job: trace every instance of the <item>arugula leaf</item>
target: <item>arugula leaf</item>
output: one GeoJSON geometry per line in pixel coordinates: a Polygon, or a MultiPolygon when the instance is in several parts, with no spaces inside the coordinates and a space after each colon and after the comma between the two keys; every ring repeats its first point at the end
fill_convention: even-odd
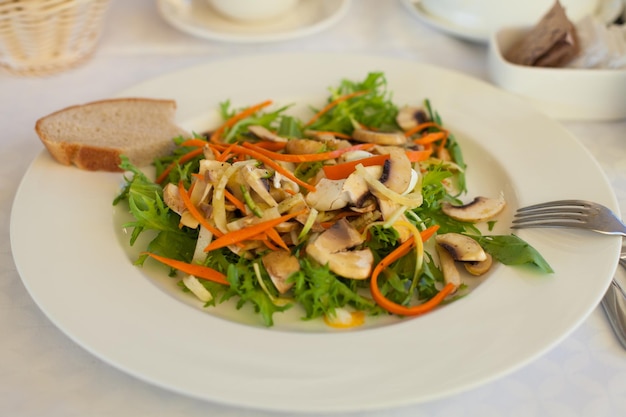
{"type": "MultiPolygon", "coordinates": [[[[161,186],[149,180],[144,173],[130,163],[127,157],[122,156],[121,168],[132,173],[132,177],[125,177],[126,184],[112,204],[116,205],[127,199],[129,210],[136,220],[124,224],[123,227],[132,227],[133,231],[131,235],[130,244],[132,246],[140,234],[147,230],[157,231],[156,237],[148,244],[148,250],[169,257],[186,261],[190,260],[194,250],[197,237],[197,231],[186,228],[179,228],[179,216],[168,208],[163,201],[162,190],[161,186]]],[[[136,261],[137,264],[144,264],[145,255],[136,261]]]]}
{"type": "Polygon", "coordinates": [[[474,239],[488,252],[496,259],[500,262],[506,265],[515,265],[532,264],[536,266],[546,273],[553,273],[554,271],[545,259],[541,256],[537,250],[516,235],[500,235],[484,236],[468,235],[474,239]]]}
{"type": "Polygon", "coordinates": [[[273,325],[273,313],[285,311],[292,306],[290,304],[277,306],[270,297],[260,288],[255,273],[247,262],[243,262],[243,257],[241,261],[235,264],[230,264],[227,270],[227,279],[230,285],[224,296],[222,302],[236,295],[239,299],[236,306],[238,310],[248,302],[252,304],[256,313],[260,314],[265,325],[269,327],[273,325]]]}
{"type": "Polygon", "coordinates": [[[386,78],[382,72],[370,72],[362,82],[356,82],[345,79],[341,81],[338,87],[330,90],[331,94],[328,99],[329,103],[342,96],[356,92],[367,91],[367,93],[339,103],[323,115],[308,128],[316,130],[332,131],[350,134],[354,129],[354,122],[383,131],[394,131],[398,129],[395,120],[398,111],[397,107],[391,100],[391,95],[388,91],[386,78]]]}
{"type": "Polygon", "coordinates": [[[359,295],[329,270],[328,266],[320,266],[305,258],[300,259],[301,270],[291,276],[290,279],[295,283],[294,288],[294,299],[303,306],[306,312],[305,319],[311,319],[322,316],[328,313],[333,313],[335,308],[343,307],[349,304],[360,310],[366,311],[371,310],[375,307],[375,303],[371,300],[359,295]]]}

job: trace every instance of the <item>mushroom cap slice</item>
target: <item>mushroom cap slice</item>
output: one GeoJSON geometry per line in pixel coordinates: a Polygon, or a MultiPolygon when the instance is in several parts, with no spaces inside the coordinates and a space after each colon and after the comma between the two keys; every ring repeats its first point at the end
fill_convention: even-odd
{"type": "Polygon", "coordinates": [[[415,127],[419,124],[426,122],[429,118],[423,108],[419,107],[411,106],[406,106],[400,109],[396,117],[396,122],[402,130],[406,131],[411,129],[415,127]]]}
{"type": "Polygon", "coordinates": [[[260,139],[275,142],[287,142],[287,139],[276,134],[271,131],[263,126],[259,125],[248,125],[248,130],[260,139]]]}
{"type": "Polygon", "coordinates": [[[407,139],[402,132],[377,132],[359,128],[354,130],[352,134],[353,139],[360,142],[372,143],[382,145],[404,145],[407,143],[407,139]]]}
{"type": "Polygon", "coordinates": [[[506,204],[506,203],[502,194],[499,198],[489,198],[480,196],[475,198],[472,202],[461,206],[455,206],[447,202],[442,203],[442,210],[445,214],[454,219],[465,222],[477,223],[491,219],[502,211],[506,204]]]}
{"type": "Polygon", "coordinates": [[[460,274],[455,264],[454,259],[447,249],[440,245],[436,245],[436,250],[438,255],[440,266],[444,279],[444,283],[451,283],[457,288],[461,285],[462,281],[461,280],[460,274]]]}
{"type": "Polygon", "coordinates": [[[486,259],[482,261],[476,262],[465,262],[464,265],[466,270],[471,274],[475,276],[479,276],[484,274],[489,271],[493,263],[493,257],[488,253],[486,253],[486,259]]]}
{"type": "Polygon", "coordinates": [[[340,209],[346,207],[350,201],[350,198],[343,188],[345,180],[330,180],[326,178],[322,178],[316,185],[316,190],[307,194],[305,198],[308,205],[319,211],[327,211],[340,209]]]}
{"type": "Polygon", "coordinates": [[[481,246],[472,238],[462,234],[456,233],[445,233],[435,237],[437,244],[446,249],[455,261],[470,261],[474,262],[479,261],[484,261],[487,257],[485,252],[481,246]]]}
{"type": "Polygon", "coordinates": [[[371,250],[368,248],[360,250],[347,250],[363,242],[363,238],[359,232],[345,219],[341,219],[335,223],[332,227],[323,232],[306,246],[306,253],[322,265],[328,265],[329,269],[335,273],[346,278],[357,279],[367,279],[371,273],[374,259],[371,250]]]}
{"type": "Polygon", "coordinates": [[[300,265],[298,259],[288,251],[282,250],[270,252],[262,257],[262,262],[270,277],[274,285],[280,294],[284,294],[293,286],[293,282],[287,282],[287,279],[294,273],[300,270],[300,265]]]}
{"type": "Polygon", "coordinates": [[[393,191],[400,194],[405,193],[411,184],[412,176],[412,168],[411,163],[404,149],[399,147],[379,147],[380,154],[389,154],[389,159],[385,163],[380,181],[393,191]]]}

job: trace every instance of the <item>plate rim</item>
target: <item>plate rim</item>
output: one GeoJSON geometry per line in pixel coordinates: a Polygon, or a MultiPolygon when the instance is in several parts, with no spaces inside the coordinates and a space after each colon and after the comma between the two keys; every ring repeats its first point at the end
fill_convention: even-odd
{"type": "MultiPolygon", "coordinates": [[[[498,372],[473,383],[462,384],[439,393],[419,397],[370,402],[366,405],[337,403],[290,405],[272,405],[249,400],[245,403],[222,399],[209,395],[190,392],[167,383],[153,376],[148,376],[125,364],[117,362],[96,347],[84,343],[80,336],[71,331],[43,306],[36,290],[30,285],[31,281],[23,276],[23,272],[26,268],[23,241],[18,242],[17,222],[23,222],[18,212],[24,191],[23,186],[32,173],[32,166],[50,157],[43,150],[33,161],[22,180],[16,194],[11,215],[10,233],[12,247],[22,246],[13,252],[18,271],[27,289],[37,304],[56,326],[73,340],[91,353],[117,368],[149,383],[186,395],[225,404],[281,411],[300,412],[323,411],[364,411],[419,403],[456,394],[486,383],[512,372],[524,366],[555,346],[575,329],[577,325],[592,312],[596,305],[588,305],[584,313],[577,319],[577,323],[531,355],[511,366],[505,367],[498,372]]],[[[388,63],[401,64],[411,69],[422,68],[438,69],[447,76],[453,76],[486,87],[505,95],[516,102],[524,103],[482,81],[454,71],[442,69],[431,65],[402,59],[370,55],[342,55],[344,59],[358,59],[375,62],[384,61],[388,63]]],[[[117,94],[123,96],[126,92],[144,88],[152,83],[160,83],[165,79],[195,72],[216,65],[215,61],[210,63],[196,66],[149,79],[117,94]]],[[[290,54],[267,54],[223,60],[227,64],[237,61],[252,60],[270,56],[274,57],[283,56],[291,59],[295,56],[306,56],[319,59],[320,56],[337,56],[337,54],[290,54]]],[[[556,122],[550,120],[535,110],[524,104],[527,110],[532,114],[543,118],[571,140],[577,143],[576,139],[556,122]]],[[[353,341],[363,340],[365,332],[336,335],[337,338],[353,341]]],[[[591,155],[587,154],[600,177],[605,179],[604,187],[609,187],[608,181],[591,155]]],[[[617,200],[611,188],[608,197],[613,208],[617,207],[617,200]]],[[[435,321],[444,321],[443,316],[453,315],[453,309],[439,311],[441,318],[435,321]]],[[[398,333],[387,329],[379,329],[378,334],[398,333]]],[[[258,330],[247,329],[241,333],[258,334],[258,330]]],[[[617,240],[615,240],[615,262],[619,251],[617,240]]],[[[607,287],[610,280],[610,275],[605,277],[607,287]]],[[[150,294],[162,301],[163,298],[155,294],[150,294]]],[[[216,325],[221,329],[225,328],[223,323],[216,325]]],[[[289,341],[290,337],[282,338],[278,339],[289,341]]],[[[297,339],[309,337],[298,335],[297,339]]],[[[414,324],[418,329],[423,326],[414,324]]]]}

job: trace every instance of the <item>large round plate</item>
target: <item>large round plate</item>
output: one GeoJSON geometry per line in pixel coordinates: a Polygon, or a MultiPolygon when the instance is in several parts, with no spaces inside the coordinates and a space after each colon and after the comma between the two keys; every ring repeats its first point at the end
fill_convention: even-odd
{"type": "MultiPolygon", "coordinates": [[[[34,161],[22,181],[14,203],[11,222],[12,249],[21,278],[37,304],[60,329],[82,347],[108,363],[147,382],[194,397],[232,405],[286,411],[346,411],[369,410],[434,400],[476,387],[522,367],[556,345],[579,325],[599,302],[614,272],[620,247],[620,239],[570,230],[522,230],[518,234],[538,249],[557,271],[543,276],[532,269],[500,267],[469,296],[423,317],[343,333],[299,331],[279,325],[273,329],[235,323],[189,305],[155,284],[145,271],[133,266],[119,234],[111,202],[122,182],[119,174],[85,172],[57,164],[43,151],[34,161]]],[[[321,105],[329,86],[336,85],[341,78],[362,79],[368,71],[385,71],[396,102],[417,104],[428,97],[465,149],[472,193],[495,194],[503,190],[510,206],[499,226],[506,234],[512,211],[521,205],[562,198],[586,198],[619,209],[604,174],[581,144],[558,124],[529,107],[525,102],[485,83],[454,72],[412,62],[377,57],[324,54],[284,54],[219,61],[150,80],[122,93],[127,96],[145,96],[177,99],[181,124],[194,129],[215,121],[217,105],[228,98],[237,107],[271,98],[282,104],[292,102],[321,105]]]]}

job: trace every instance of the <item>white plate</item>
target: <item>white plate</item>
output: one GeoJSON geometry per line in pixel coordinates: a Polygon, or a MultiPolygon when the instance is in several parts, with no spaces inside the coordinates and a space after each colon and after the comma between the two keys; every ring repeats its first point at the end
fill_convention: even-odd
{"type": "MultiPolygon", "coordinates": [[[[16,265],[27,289],[49,319],[78,344],[104,361],[147,382],[194,397],[232,405],[295,412],[373,410],[439,399],[481,385],[515,371],[546,352],[571,333],[595,308],[609,284],[621,247],[619,238],[568,230],[522,230],[518,234],[539,250],[557,271],[552,275],[541,275],[531,268],[500,267],[470,295],[428,315],[391,324],[345,332],[293,331],[293,326],[305,330],[309,323],[281,324],[272,329],[240,324],[214,315],[183,301],[146,275],[147,271],[134,266],[125,246],[128,237],[119,238],[117,215],[110,203],[121,185],[120,174],[86,172],[54,163],[44,151],[32,163],[17,192],[11,217],[11,240],[16,265]]],[[[176,98],[180,121],[188,128],[198,129],[216,121],[218,103],[228,98],[237,107],[271,98],[279,104],[321,105],[329,87],[337,84],[341,78],[363,79],[368,71],[385,71],[396,102],[417,104],[428,97],[465,149],[471,193],[495,194],[503,190],[510,205],[498,227],[506,233],[513,210],[521,205],[559,198],[584,198],[601,202],[618,211],[616,200],[602,171],[582,145],[555,122],[530,107],[527,103],[484,82],[447,70],[402,60],[341,54],[276,54],[225,60],[184,70],[142,83],[120,95],[176,98]],[[257,68],[246,77],[235,77],[241,68],[257,68]]]]}
{"type": "Polygon", "coordinates": [[[197,37],[212,40],[243,43],[270,42],[286,40],[310,35],[326,29],[340,20],[347,13],[352,0],[301,0],[296,7],[285,15],[278,18],[256,23],[242,23],[227,19],[213,10],[205,0],[158,0],[158,9],[161,15],[166,21],[179,30],[197,37]]]}
{"type": "MultiPolygon", "coordinates": [[[[463,25],[459,23],[450,21],[440,16],[435,16],[423,7],[419,0],[400,0],[408,10],[410,14],[422,22],[436,29],[453,36],[476,43],[487,43],[492,32],[498,29],[485,26],[463,25]]],[[[596,12],[596,16],[607,23],[615,21],[620,15],[624,8],[623,0],[602,0],[598,9],[596,12]]]]}

